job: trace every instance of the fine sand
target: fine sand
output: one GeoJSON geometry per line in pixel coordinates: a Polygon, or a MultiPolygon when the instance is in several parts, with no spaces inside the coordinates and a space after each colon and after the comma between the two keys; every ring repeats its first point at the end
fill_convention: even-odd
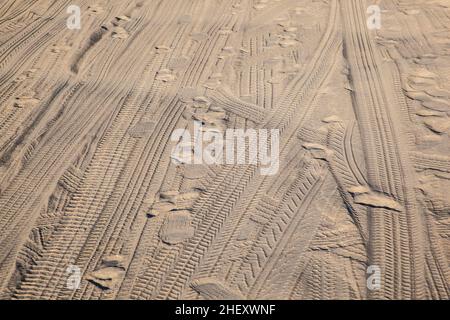
{"type": "Polygon", "coordinates": [[[450,299],[450,0],[57,0],[1,0],[0,5],[0,299],[450,299]],[[191,164],[174,159],[172,133],[181,128],[191,133],[196,123],[221,135],[228,129],[278,130],[279,136],[279,167],[275,174],[261,174],[261,163],[191,164]],[[67,10],[73,4],[80,7],[80,28],[69,28],[73,11],[67,10]],[[373,5],[381,7],[379,28],[369,28],[373,5]]]}

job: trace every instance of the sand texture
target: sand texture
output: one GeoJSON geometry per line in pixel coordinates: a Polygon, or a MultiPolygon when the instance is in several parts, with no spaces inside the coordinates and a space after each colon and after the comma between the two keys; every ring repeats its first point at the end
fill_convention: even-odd
{"type": "MultiPolygon", "coordinates": [[[[0,5],[0,299],[450,299],[450,0],[56,0],[1,0],[0,5]],[[192,132],[200,122],[202,132],[221,134],[230,129],[278,132],[279,166],[274,174],[264,174],[260,162],[212,163],[188,163],[185,158],[174,156],[173,132],[182,129],[192,132]],[[381,7],[379,28],[369,28],[370,5],[381,7]],[[80,28],[69,28],[70,5],[80,7],[80,28]]],[[[250,142],[239,150],[245,153],[253,147],[250,142]]]]}

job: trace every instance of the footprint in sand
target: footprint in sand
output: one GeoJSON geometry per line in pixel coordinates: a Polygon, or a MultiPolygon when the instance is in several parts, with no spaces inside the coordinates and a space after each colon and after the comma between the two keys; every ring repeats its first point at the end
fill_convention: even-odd
{"type": "Polygon", "coordinates": [[[158,198],[155,202],[153,199],[148,213],[149,217],[154,217],[159,215],[181,210],[186,211],[190,211],[195,201],[199,196],[201,192],[193,190],[193,191],[181,193],[177,191],[168,191],[159,193],[158,198]]]}
{"type": "Polygon", "coordinates": [[[86,279],[101,289],[105,290],[113,288],[120,280],[124,274],[126,269],[125,266],[125,257],[118,255],[106,256],[108,257],[103,258],[101,267],[87,275],[86,279]]]}
{"type": "Polygon", "coordinates": [[[51,51],[53,53],[64,53],[70,50],[71,48],[70,46],[66,45],[62,45],[54,44],[51,48],[50,52],[51,51]]]}
{"type": "Polygon", "coordinates": [[[131,20],[130,17],[129,17],[125,15],[120,15],[122,16],[116,16],[111,23],[113,26],[118,27],[119,27],[125,24],[131,20]]]}
{"type": "Polygon", "coordinates": [[[131,18],[125,15],[120,15],[122,16],[117,16],[114,18],[118,21],[123,21],[127,22],[131,20],[131,18]]]}
{"type": "Polygon", "coordinates": [[[155,45],[156,53],[159,54],[165,54],[171,51],[171,48],[165,45],[157,45],[156,47],[155,45]]]}
{"type": "Polygon", "coordinates": [[[176,78],[176,77],[170,69],[160,69],[162,70],[158,71],[155,79],[158,80],[165,82],[170,82],[175,80],[176,78]]]}
{"type": "Polygon", "coordinates": [[[161,240],[165,243],[170,245],[174,245],[182,242],[190,238],[194,235],[194,229],[191,225],[192,218],[189,211],[175,211],[167,216],[161,229],[159,235],[161,240]]]}
{"type": "Polygon", "coordinates": [[[129,34],[128,33],[124,28],[120,27],[115,27],[112,32],[112,33],[111,37],[117,39],[124,39],[128,38],[129,34]]]}
{"type": "Polygon", "coordinates": [[[104,11],[103,7],[98,4],[96,4],[89,6],[88,9],[89,12],[95,14],[100,14],[104,12],[104,11]]]}
{"type": "Polygon", "coordinates": [[[16,78],[16,82],[21,82],[27,79],[30,79],[34,77],[34,75],[38,69],[37,68],[33,68],[24,72],[16,78]]]}
{"type": "Polygon", "coordinates": [[[29,92],[15,98],[13,105],[17,108],[27,108],[32,107],[39,103],[40,100],[35,97],[36,95],[37,94],[33,92],[29,92]]]}

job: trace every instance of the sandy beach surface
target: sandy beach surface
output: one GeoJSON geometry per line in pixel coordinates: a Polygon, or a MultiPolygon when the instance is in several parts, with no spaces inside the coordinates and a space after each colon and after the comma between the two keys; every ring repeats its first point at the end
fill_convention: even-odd
{"type": "Polygon", "coordinates": [[[1,0],[0,5],[0,299],[356,299],[450,299],[450,0],[25,0],[1,0]]]}

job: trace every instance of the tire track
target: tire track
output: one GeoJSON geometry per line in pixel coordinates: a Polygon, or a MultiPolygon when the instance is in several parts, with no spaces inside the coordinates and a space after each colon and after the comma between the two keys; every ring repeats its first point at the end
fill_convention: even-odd
{"type": "Polygon", "coordinates": [[[384,209],[369,208],[370,263],[379,266],[383,272],[382,289],[371,293],[373,298],[390,299],[419,299],[424,297],[424,265],[423,226],[415,202],[413,173],[408,163],[408,157],[401,138],[400,128],[394,126],[393,119],[399,119],[390,101],[396,100],[386,82],[392,79],[386,69],[381,64],[376,49],[370,40],[366,24],[365,8],[360,1],[341,1],[345,34],[344,39],[346,56],[350,64],[351,76],[354,87],[354,108],[359,124],[365,150],[368,176],[368,182],[372,189],[392,197],[404,205],[405,211],[397,214],[384,209]]]}

